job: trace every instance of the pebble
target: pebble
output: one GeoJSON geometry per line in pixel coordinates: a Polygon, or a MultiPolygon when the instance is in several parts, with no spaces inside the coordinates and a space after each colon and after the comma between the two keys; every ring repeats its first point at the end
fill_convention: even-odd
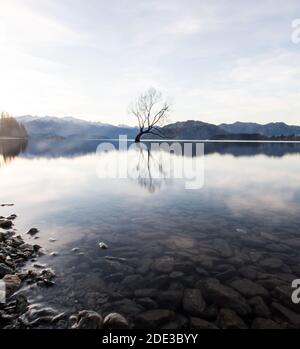
{"type": "Polygon", "coordinates": [[[36,235],[39,231],[37,228],[32,228],[26,233],[32,236],[36,235]]]}
{"type": "Polygon", "coordinates": [[[108,249],[108,245],[103,242],[99,243],[99,245],[100,249],[104,249],[104,250],[108,249]]]}

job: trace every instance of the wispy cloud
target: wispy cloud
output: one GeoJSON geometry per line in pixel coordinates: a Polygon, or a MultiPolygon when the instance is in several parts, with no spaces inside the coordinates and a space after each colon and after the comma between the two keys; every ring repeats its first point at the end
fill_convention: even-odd
{"type": "Polygon", "coordinates": [[[222,0],[200,1],[160,0],[117,0],[111,3],[104,0],[5,0],[0,2],[0,76],[4,83],[0,84],[0,107],[16,114],[42,114],[71,115],[115,123],[131,122],[126,117],[126,111],[131,99],[144,88],[153,85],[163,90],[165,94],[173,96],[175,102],[173,120],[193,118],[215,122],[230,121],[234,119],[260,121],[282,120],[297,124],[299,105],[299,63],[300,47],[291,43],[291,20],[300,17],[299,0],[271,0],[247,2],[239,0],[228,1],[222,0]]]}

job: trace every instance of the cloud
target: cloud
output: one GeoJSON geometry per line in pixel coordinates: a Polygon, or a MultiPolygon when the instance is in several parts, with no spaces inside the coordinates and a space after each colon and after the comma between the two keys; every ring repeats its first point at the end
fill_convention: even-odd
{"type": "Polygon", "coordinates": [[[129,122],[126,118],[127,106],[135,95],[149,86],[155,86],[174,99],[174,111],[172,120],[199,119],[214,122],[241,120],[262,121],[282,120],[295,123],[299,120],[299,71],[298,64],[300,51],[291,42],[291,20],[297,17],[298,0],[254,2],[215,0],[208,1],[154,0],[117,0],[112,3],[102,0],[63,0],[11,0],[0,2],[0,74],[2,82],[0,89],[0,106],[15,114],[43,114],[70,115],[118,124],[129,122]]]}
{"type": "Polygon", "coordinates": [[[203,31],[207,28],[206,27],[205,23],[201,23],[201,20],[198,20],[194,18],[184,18],[177,21],[170,26],[169,31],[170,33],[179,34],[193,34],[201,32],[199,31],[203,31]]]}
{"type": "Polygon", "coordinates": [[[211,122],[219,122],[240,120],[249,121],[267,122],[276,121],[284,121],[296,124],[299,119],[300,101],[300,89],[299,85],[300,71],[299,60],[300,62],[300,52],[291,52],[284,50],[278,50],[268,54],[238,59],[230,70],[225,70],[211,81],[209,86],[205,85],[196,89],[190,89],[182,93],[181,105],[188,105],[189,107],[185,113],[182,109],[182,113],[191,114],[193,110],[197,110],[196,118],[204,119],[211,122]]]}
{"type": "Polygon", "coordinates": [[[26,2],[18,0],[11,0],[9,1],[2,1],[0,4],[0,14],[2,33],[2,39],[6,45],[13,46],[17,48],[41,44],[46,45],[52,44],[59,45],[69,45],[76,44],[84,39],[84,35],[80,32],[76,31],[60,21],[52,17],[45,12],[37,11],[36,2],[26,2]]]}

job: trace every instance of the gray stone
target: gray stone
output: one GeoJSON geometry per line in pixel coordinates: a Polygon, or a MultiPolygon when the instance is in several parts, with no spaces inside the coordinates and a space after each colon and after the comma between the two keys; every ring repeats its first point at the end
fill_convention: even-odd
{"type": "Polygon", "coordinates": [[[299,314],[300,314],[300,303],[297,304],[293,303],[291,297],[292,297],[293,289],[289,286],[276,286],[273,292],[273,296],[279,300],[281,304],[294,311],[299,314]]]}
{"type": "Polygon", "coordinates": [[[264,268],[268,270],[276,270],[280,269],[283,265],[283,261],[278,258],[267,258],[269,259],[265,259],[261,261],[260,260],[260,265],[264,268]]]}
{"type": "Polygon", "coordinates": [[[232,282],[231,282],[230,286],[240,293],[242,295],[247,298],[251,298],[257,296],[265,297],[265,298],[269,296],[269,294],[267,290],[262,286],[250,280],[246,279],[239,279],[232,282]]]}
{"type": "Polygon", "coordinates": [[[158,290],[153,288],[146,288],[142,289],[137,289],[134,293],[135,297],[140,298],[145,298],[149,297],[152,298],[156,298],[158,294],[158,290]]]}
{"type": "Polygon", "coordinates": [[[165,309],[157,309],[155,310],[151,310],[141,314],[137,316],[136,321],[138,327],[145,328],[156,328],[175,319],[176,317],[175,313],[172,311],[165,309]]]}
{"type": "Polygon", "coordinates": [[[196,330],[210,330],[218,329],[218,327],[214,324],[205,320],[199,318],[191,317],[190,320],[190,328],[196,330]]]}
{"type": "Polygon", "coordinates": [[[243,316],[248,315],[251,311],[251,309],[244,298],[237,292],[231,288],[227,286],[222,285],[219,280],[210,278],[212,279],[205,280],[204,285],[205,296],[213,303],[219,306],[224,307],[228,307],[236,311],[239,315],[243,316]]]}
{"type": "Polygon", "coordinates": [[[80,312],[79,312],[76,323],[72,326],[72,329],[102,329],[103,327],[103,319],[101,315],[93,311],[89,311],[85,310],[80,312]]]}
{"type": "Polygon", "coordinates": [[[271,314],[269,309],[261,297],[257,296],[249,300],[249,304],[253,307],[253,312],[256,316],[264,318],[270,318],[271,314]]]}
{"type": "Polygon", "coordinates": [[[32,236],[36,235],[39,231],[37,228],[32,228],[26,233],[32,236]]]}
{"type": "Polygon", "coordinates": [[[100,249],[107,250],[108,249],[108,245],[103,242],[100,242],[99,245],[100,249]]]}
{"type": "Polygon", "coordinates": [[[196,316],[202,314],[206,306],[206,304],[199,289],[187,289],[184,291],[183,302],[183,308],[188,314],[196,316]]]}
{"type": "Polygon", "coordinates": [[[13,224],[11,220],[1,220],[0,223],[0,228],[5,229],[9,229],[11,228],[13,224]]]}
{"type": "Polygon", "coordinates": [[[237,272],[235,268],[233,267],[232,267],[227,270],[223,272],[216,274],[216,278],[221,281],[225,281],[229,280],[233,278],[237,275],[237,272]]]}
{"type": "Polygon", "coordinates": [[[238,271],[242,276],[248,279],[253,281],[254,280],[257,278],[257,271],[254,267],[250,266],[245,266],[241,268],[238,271]]]}
{"type": "Polygon", "coordinates": [[[278,242],[276,243],[280,242],[280,239],[273,234],[262,232],[261,231],[260,235],[267,240],[273,241],[274,242],[278,242]]]}
{"type": "Polygon", "coordinates": [[[158,294],[157,300],[160,306],[162,306],[166,308],[174,310],[178,309],[181,305],[183,296],[183,292],[179,290],[169,290],[167,291],[163,291],[158,294]]]}
{"type": "Polygon", "coordinates": [[[257,281],[257,283],[258,283],[267,289],[267,290],[272,291],[277,287],[286,285],[287,284],[283,281],[279,279],[272,278],[270,279],[266,279],[257,281]]]}
{"type": "Polygon", "coordinates": [[[289,322],[290,323],[295,326],[299,329],[300,327],[300,315],[295,313],[291,310],[286,308],[280,304],[275,302],[273,303],[272,304],[272,308],[285,317],[289,322]]]}
{"type": "Polygon", "coordinates": [[[132,290],[143,287],[145,284],[145,280],[141,275],[135,274],[137,275],[130,275],[124,278],[122,282],[122,286],[128,288],[132,290]]]}
{"type": "Polygon", "coordinates": [[[212,305],[207,306],[204,310],[201,316],[201,318],[205,319],[206,320],[212,321],[216,320],[216,319],[218,315],[218,310],[217,306],[216,306],[212,304],[212,305]]]}
{"type": "Polygon", "coordinates": [[[173,330],[185,328],[187,327],[189,321],[185,316],[178,314],[177,313],[176,319],[169,322],[161,326],[160,325],[160,329],[165,330],[173,330]]]}
{"type": "Polygon", "coordinates": [[[185,274],[182,272],[179,271],[175,271],[171,273],[170,276],[171,279],[182,279],[180,278],[184,277],[185,274]]]}
{"type": "Polygon", "coordinates": [[[232,255],[232,250],[230,246],[229,245],[226,240],[222,239],[215,239],[213,245],[216,250],[217,250],[221,257],[226,257],[224,258],[231,257],[232,255]]]}
{"type": "Polygon", "coordinates": [[[129,327],[129,325],[126,319],[121,315],[117,313],[111,313],[104,318],[104,320],[103,324],[105,329],[113,330],[118,329],[128,329],[129,327]]]}
{"type": "Polygon", "coordinates": [[[204,268],[199,267],[195,269],[197,270],[196,271],[200,276],[207,277],[209,276],[209,274],[204,268]]]}
{"type": "Polygon", "coordinates": [[[4,263],[0,263],[0,278],[2,278],[6,275],[9,274],[13,274],[13,269],[5,264],[4,263]]]}
{"type": "Polygon", "coordinates": [[[158,304],[152,299],[148,297],[144,298],[138,298],[137,300],[138,304],[139,304],[146,309],[149,310],[158,308],[158,304]]]}
{"type": "Polygon", "coordinates": [[[219,313],[218,320],[219,327],[223,329],[246,329],[248,328],[244,321],[236,314],[233,310],[225,308],[222,308],[219,313]]]}
{"type": "Polygon", "coordinates": [[[171,273],[174,267],[174,259],[173,257],[165,256],[155,260],[153,267],[155,271],[162,273],[171,273]]]}
{"type": "Polygon", "coordinates": [[[123,299],[119,301],[117,301],[115,302],[110,305],[110,309],[112,310],[114,309],[118,309],[118,312],[125,315],[135,315],[141,313],[144,309],[134,301],[130,299],[123,299]]]}
{"type": "Polygon", "coordinates": [[[257,318],[253,321],[251,329],[272,329],[276,330],[280,329],[284,329],[284,327],[282,326],[270,319],[258,318],[257,318]]]}

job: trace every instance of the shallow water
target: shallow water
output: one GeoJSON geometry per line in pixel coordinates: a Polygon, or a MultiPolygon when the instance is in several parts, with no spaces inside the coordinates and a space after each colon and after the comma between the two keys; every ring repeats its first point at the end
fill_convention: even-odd
{"type": "MultiPolygon", "coordinates": [[[[243,144],[231,143],[205,144],[204,169],[204,186],[197,190],[186,190],[187,179],[170,178],[166,175],[169,164],[169,154],[150,152],[131,152],[131,160],[140,177],[125,179],[99,179],[99,168],[114,162],[114,152],[100,155],[95,152],[99,142],[95,141],[76,142],[56,141],[40,142],[34,141],[18,146],[7,145],[1,143],[0,180],[1,203],[14,203],[15,207],[0,207],[0,215],[6,216],[14,213],[19,215],[14,227],[29,241],[37,243],[45,247],[46,255],[38,261],[52,267],[56,272],[56,286],[48,289],[30,288],[31,301],[73,313],[83,309],[92,309],[100,312],[117,311],[133,319],[138,314],[153,308],[173,309],[184,317],[190,316],[182,307],[156,295],[146,301],[137,296],[136,290],[153,288],[160,291],[192,289],[204,278],[203,269],[212,278],[233,267],[236,271],[235,277],[245,277],[238,271],[247,265],[257,269],[256,281],[275,279],[290,287],[293,278],[299,278],[300,216],[300,144],[243,144]],[[259,262],[272,257],[280,259],[283,265],[272,269],[259,262]],[[231,251],[226,254],[217,248],[219,238],[228,243],[231,251]],[[33,226],[40,230],[37,241],[25,234],[33,226]],[[110,249],[104,251],[99,248],[99,242],[105,242],[110,249]],[[157,172],[165,174],[160,179],[150,177],[157,172]],[[57,256],[49,256],[53,252],[57,252],[57,256]]],[[[186,157],[185,161],[197,161],[201,172],[203,157],[186,157]]],[[[183,166],[182,157],[173,155],[174,166],[183,166]]],[[[269,307],[273,299],[271,287],[266,302],[269,307]]],[[[127,154],[119,151],[119,161],[125,161],[127,154]]],[[[230,284],[232,278],[224,279],[223,284],[230,284]]]]}

